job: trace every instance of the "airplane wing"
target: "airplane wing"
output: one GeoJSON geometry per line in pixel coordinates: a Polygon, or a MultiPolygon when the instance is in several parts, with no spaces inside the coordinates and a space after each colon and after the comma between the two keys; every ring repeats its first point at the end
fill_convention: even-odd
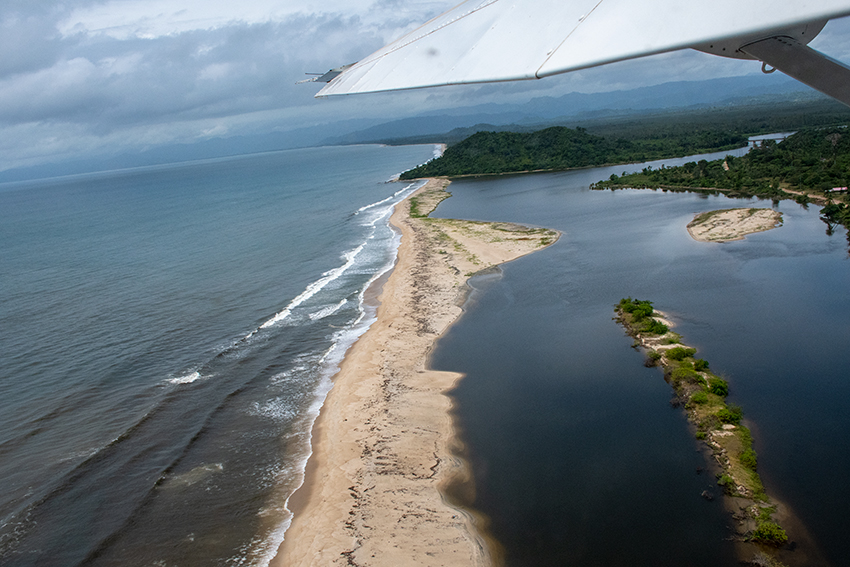
{"type": "MultiPolygon", "coordinates": [[[[448,85],[535,79],[624,60],[691,47],[719,55],[760,60],[820,90],[825,90],[811,82],[833,81],[832,75],[845,72],[850,78],[850,69],[806,46],[830,19],[850,14],[850,0],[714,0],[708,3],[691,0],[468,0],[332,77],[316,97],[448,85]],[[810,72],[811,65],[824,66],[821,72],[810,72]],[[788,67],[804,69],[802,73],[788,72],[788,67]],[[764,41],[783,37],[781,42],[764,41]]],[[[843,94],[842,102],[850,105],[850,79],[826,94],[843,94]]]]}

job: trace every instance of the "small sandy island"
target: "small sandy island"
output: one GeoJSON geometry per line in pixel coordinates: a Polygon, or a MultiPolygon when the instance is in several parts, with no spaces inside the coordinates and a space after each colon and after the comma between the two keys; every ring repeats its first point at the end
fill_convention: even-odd
{"type": "MultiPolygon", "coordinates": [[[[753,437],[743,420],[743,412],[739,407],[726,405],[726,397],[729,393],[729,382],[711,371],[706,360],[696,358],[697,349],[684,344],[680,335],[670,330],[674,325],[665,314],[652,308],[651,302],[626,298],[616,306],[616,319],[636,341],[632,346],[644,348],[647,355],[646,366],[661,366],[665,379],[675,390],[674,404],[684,407],[689,420],[708,453],[711,472],[715,473],[723,504],[730,516],[730,536],[741,564],[771,567],[798,567],[828,564],[803,523],[786,504],[768,496],[758,471],[757,455],[753,449],[753,437]]],[[[701,496],[712,501],[715,496],[713,490],[707,488],[701,496]]]]}
{"type": "Polygon", "coordinates": [[[464,462],[452,455],[453,429],[449,412],[451,403],[446,393],[461,375],[429,370],[426,363],[434,341],[458,318],[466,291],[465,281],[474,273],[517,258],[557,241],[558,231],[516,225],[427,218],[431,211],[447,196],[447,180],[432,180],[397,207],[390,222],[401,229],[402,237],[396,267],[382,288],[376,322],[348,352],[313,431],[314,452],[308,467],[305,484],[291,499],[294,518],[273,566],[468,566],[493,564],[490,550],[477,532],[472,517],[446,503],[440,491],[450,480],[466,474],[464,462]]]}
{"type": "Polygon", "coordinates": [[[695,240],[703,242],[723,242],[743,239],[746,235],[769,230],[782,224],[782,213],[770,209],[748,208],[737,208],[705,212],[697,215],[692,222],[687,225],[688,232],[695,240]]]}

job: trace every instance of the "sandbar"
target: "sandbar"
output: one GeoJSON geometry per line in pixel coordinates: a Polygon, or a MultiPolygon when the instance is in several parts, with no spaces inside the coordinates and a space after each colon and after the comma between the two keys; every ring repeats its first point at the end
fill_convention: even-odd
{"type": "Polygon", "coordinates": [[[510,224],[436,219],[427,216],[447,194],[448,181],[433,179],[397,207],[390,221],[402,233],[396,266],[382,288],[376,323],[348,350],[313,431],[313,449],[303,486],[293,496],[294,518],[273,565],[290,567],[303,566],[485,566],[499,563],[472,514],[449,505],[442,490],[454,479],[468,477],[467,465],[450,450],[455,440],[448,392],[462,375],[428,369],[428,359],[435,340],[461,315],[469,276],[544,247],[558,240],[558,231],[510,224]]]}
{"type": "Polygon", "coordinates": [[[703,242],[723,242],[743,239],[746,235],[772,229],[782,224],[782,213],[771,209],[749,208],[730,209],[711,211],[698,214],[687,226],[688,233],[696,240],[703,242]]]}

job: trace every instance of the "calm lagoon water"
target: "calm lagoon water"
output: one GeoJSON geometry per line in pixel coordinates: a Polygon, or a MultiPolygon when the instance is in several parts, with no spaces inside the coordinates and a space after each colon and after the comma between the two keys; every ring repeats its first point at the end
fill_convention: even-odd
{"type": "Polygon", "coordinates": [[[432,362],[436,368],[467,373],[453,394],[476,481],[476,497],[471,504],[492,518],[491,532],[505,547],[508,566],[581,565],[735,565],[721,502],[702,499],[704,489],[720,496],[712,475],[697,470],[707,465],[680,409],[669,406],[672,392],[658,369],[643,368],[643,357],[612,318],[614,305],[626,295],[651,300],[677,323],[677,331],[731,384],[730,402],[741,405],[755,437],[759,468],[769,492],[791,506],[834,565],[848,565],[845,510],[850,500],[850,414],[845,408],[850,392],[846,369],[850,366],[850,262],[844,229],[828,237],[815,207],[806,210],[786,200],[775,207],[784,213],[784,226],[737,242],[714,244],[694,242],[684,228],[697,212],[723,208],[772,206],[772,202],[659,191],[589,191],[589,184],[627,168],[613,168],[453,182],[453,197],[440,204],[436,216],[517,222],[560,229],[564,236],[553,246],[504,266],[501,275],[476,277],[465,315],[439,343],[432,362]]]}

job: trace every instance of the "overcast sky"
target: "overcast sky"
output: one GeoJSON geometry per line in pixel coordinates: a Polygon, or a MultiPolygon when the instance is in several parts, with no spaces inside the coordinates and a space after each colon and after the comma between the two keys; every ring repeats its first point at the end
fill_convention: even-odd
{"type": "MultiPolygon", "coordinates": [[[[514,84],[461,87],[316,100],[317,84],[294,85],[308,71],[319,72],[360,59],[456,3],[451,0],[237,0],[1,0],[0,5],[0,170],[92,155],[135,151],[168,143],[184,143],[218,137],[286,130],[348,118],[381,116],[394,119],[411,113],[411,109],[431,109],[503,101],[517,102],[537,96],[558,96],[572,91],[600,92],[681,80],[691,80],[759,73],[759,63],[728,60],[690,51],[673,53],[545,79],[514,84]]],[[[841,61],[850,62],[850,22],[846,19],[830,23],[812,45],[841,61]]]]}

